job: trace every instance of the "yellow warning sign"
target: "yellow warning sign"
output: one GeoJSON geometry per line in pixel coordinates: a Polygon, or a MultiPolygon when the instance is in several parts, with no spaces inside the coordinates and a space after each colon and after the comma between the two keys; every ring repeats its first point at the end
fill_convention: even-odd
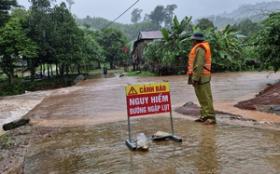
{"type": "Polygon", "coordinates": [[[126,94],[127,96],[136,95],[148,94],[159,93],[170,92],[170,86],[168,82],[165,82],[161,83],[156,83],[144,84],[140,84],[130,85],[126,86],[125,91],[126,89],[126,94]]]}
{"type": "Polygon", "coordinates": [[[129,95],[137,95],[138,94],[134,87],[132,86],[129,91],[128,94],[129,95]]]}

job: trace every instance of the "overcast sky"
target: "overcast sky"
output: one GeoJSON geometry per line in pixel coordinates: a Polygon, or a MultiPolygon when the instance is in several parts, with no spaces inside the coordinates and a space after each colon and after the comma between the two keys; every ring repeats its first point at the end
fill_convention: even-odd
{"type": "MultiPolygon", "coordinates": [[[[130,23],[131,11],[135,8],[139,8],[144,10],[143,14],[148,13],[154,9],[158,5],[178,4],[178,7],[175,12],[178,17],[182,18],[185,16],[193,16],[194,18],[198,18],[211,15],[220,14],[224,12],[230,12],[236,9],[243,4],[253,4],[266,1],[268,2],[272,0],[141,0],[138,4],[123,16],[116,22],[126,23],[130,23]]],[[[129,6],[133,4],[136,0],[73,0],[76,2],[72,7],[72,12],[80,18],[88,16],[103,17],[112,20],[126,10],[129,6]]],[[[28,8],[28,0],[18,0],[19,4],[23,5],[28,8]]]]}

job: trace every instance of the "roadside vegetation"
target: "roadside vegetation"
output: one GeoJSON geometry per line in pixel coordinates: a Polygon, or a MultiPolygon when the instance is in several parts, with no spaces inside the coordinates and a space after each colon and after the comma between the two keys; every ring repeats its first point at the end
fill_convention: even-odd
{"type": "Polygon", "coordinates": [[[27,10],[18,6],[15,0],[11,1],[1,0],[0,13],[1,14],[0,23],[0,96],[6,95],[19,94],[29,90],[45,89],[70,85],[76,75],[82,74],[87,75],[91,70],[100,68],[105,65],[109,64],[109,68],[113,69],[117,66],[123,65],[128,60],[128,41],[125,35],[117,29],[107,29],[95,31],[78,25],[73,15],[65,3],[53,5],[53,1],[47,0],[31,0],[31,7],[27,10]]]}
{"type": "Polygon", "coordinates": [[[272,70],[277,71],[280,67],[280,57],[279,53],[280,49],[279,45],[280,41],[280,31],[279,29],[280,13],[272,13],[267,19],[260,23],[254,23],[248,19],[235,26],[228,25],[223,29],[219,29],[215,28],[212,22],[206,19],[200,20],[196,25],[191,22],[191,18],[187,17],[180,22],[175,16],[171,28],[163,28],[161,29],[164,39],[161,41],[155,41],[147,45],[144,54],[145,63],[141,66],[146,70],[162,75],[169,74],[185,74],[186,68],[187,55],[191,47],[191,40],[189,39],[193,32],[199,31],[204,33],[212,48],[213,66],[213,72],[236,71],[267,70],[272,70]]]}

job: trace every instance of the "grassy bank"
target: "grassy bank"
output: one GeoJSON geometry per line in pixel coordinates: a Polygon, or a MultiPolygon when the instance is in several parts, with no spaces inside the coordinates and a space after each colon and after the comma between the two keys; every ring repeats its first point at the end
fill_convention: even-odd
{"type": "MultiPolygon", "coordinates": [[[[23,78],[18,78],[14,80],[13,84],[9,84],[7,79],[5,76],[1,76],[0,81],[0,96],[8,96],[24,94],[26,91],[30,91],[47,90],[60,88],[65,87],[72,86],[74,83],[75,78],[79,75],[75,74],[74,74],[66,77],[60,78],[62,77],[54,77],[41,79],[37,79],[33,81],[29,79],[23,78]]],[[[157,76],[156,74],[151,72],[145,71],[134,71],[124,72],[123,68],[119,68],[112,70],[108,70],[108,76],[116,74],[125,74],[126,76],[135,77],[148,77],[157,76]]],[[[87,74],[87,78],[90,79],[101,78],[103,77],[102,72],[103,74],[103,70],[99,69],[95,69],[97,70],[92,70],[87,74]]]]}
{"type": "Polygon", "coordinates": [[[32,81],[19,78],[14,81],[13,84],[10,85],[6,80],[0,82],[0,96],[4,96],[17,95],[25,93],[27,91],[31,91],[46,90],[53,89],[70,86],[74,83],[73,82],[77,75],[72,75],[67,77],[61,78],[56,77],[44,79],[40,79],[32,81]]]}

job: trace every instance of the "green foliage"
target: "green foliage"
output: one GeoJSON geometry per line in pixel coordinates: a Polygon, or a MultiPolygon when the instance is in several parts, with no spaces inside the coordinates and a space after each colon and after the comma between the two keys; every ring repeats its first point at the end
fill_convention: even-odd
{"type": "Polygon", "coordinates": [[[27,59],[28,65],[29,70],[31,71],[31,75],[34,80],[36,66],[37,67],[41,64],[47,63],[51,63],[55,62],[54,57],[54,51],[52,46],[51,45],[51,37],[52,29],[55,27],[52,25],[51,10],[52,12],[51,5],[51,4],[49,0],[31,0],[31,5],[26,25],[26,29],[28,32],[28,36],[34,41],[35,41],[39,48],[38,57],[35,59],[27,59]]]}
{"type": "Polygon", "coordinates": [[[84,30],[85,33],[84,38],[83,51],[84,55],[83,55],[85,62],[89,63],[96,62],[100,65],[101,63],[105,62],[105,55],[104,57],[105,51],[97,41],[96,38],[96,33],[92,31],[88,30],[84,30]]]}
{"type": "Polygon", "coordinates": [[[161,5],[156,6],[154,10],[148,15],[146,16],[146,20],[151,21],[153,23],[154,23],[160,28],[163,23],[164,23],[166,28],[170,28],[172,24],[172,20],[174,16],[174,11],[177,7],[177,5],[173,4],[169,5],[168,5],[165,7],[161,5]]]}
{"type": "Polygon", "coordinates": [[[165,26],[166,28],[170,28],[172,24],[172,21],[174,17],[174,13],[175,9],[177,9],[178,6],[175,4],[170,4],[172,5],[167,5],[165,9],[165,16],[164,20],[165,26]]]}
{"type": "Polygon", "coordinates": [[[254,42],[255,50],[258,54],[258,56],[263,66],[262,68],[266,68],[266,69],[271,67],[275,70],[273,71],[278,71],[280,68],[280,49],[279,45],[280,41],[280,13],[274,13],[269,16],[269,18],[265,20],[262,24],[263,24],[263,28],[256,34],[254,42]]]}
{"type": "Polygon", "coordinates": [[[8,20],[9,16],[9,12],[11,8],[12,7],[17,5],[17,1],[15,0],[0,0],[0,27],[4,25],[4,23],[8,20]]]}
{"type": "Polygon", "coordinates": [[[103,30],[100,32],[99,33],[97,39],[98,41],[101,45],[104,51],[105,57],[106,57],[106,61],[110,63],[110,68],[113,69],[115,68],[115,65],[120,65],[124,63],[125,56],[124,58],[123,53],[124,48],[126,48],[127,39],[124,34],[121,31],[111,28],[103,30]]]}
{"type": "Polygon", "coordinates": [[[131,21],[134,23],[138,23],[141,19],[141,14],[143,11],[144,10],[140,9],[137,8],[133,10],[131,14],[131,21]]]}
{"type": "MultiPolygon", "coordinates": [[[[69,79],[70,74],[88,72],[91,65],[100,67],[101,63],[111,59],[108,53],[106,58],[107,48],[103,48],[97,38],[105,38],[106,33],[93,31],[89,29],[81,29],[77,24],[73,16],[67,7],[65,3],[51,5],[54,0],[31,0],[31,8],[27,11],[20,9],[13,10],[11,18],[7,22],[0,30],[0,51],[1,78],[3,72],[9,79],[9,83],[1,86],[1,94],[18,94],[30,89],[22,83],[23,79],[19,79],[15,70],[20,70],[24,72],[30,71],[32,81],[39,77],[46,77],[50,79],[55,75],[63,79],[63,82],[69,79]],[[55,73],[53,73],[53,67],[57,68],[55,73]]],[[[109,49],[114,53],[114,62],[120,63],[128,59],[128,52],[125,54],[121,51],[127,41],[122,34],[108,35],[118,41],[110,45],[115,49],[109,49]]],[[[73,1],[68,1],[70,6],[73,1]]]]}
{"type": "Polygon", "coordinates": [[[260,25],[257,23],[253,22],[249,19],[245,19],[243,20],[238,24],[236,24],[232,27],[239,31],[240,34],[250,37],[251,36],[255,33],[259,31],[260,29],[260,25]]]}
{"type": "MultiPolygon", "coordinates": [[[[195,29],[191,23],[191,18],[186,18],[180,22],[174,16],[173,23],[170,30],[165,28],[161,29],[164,40],[160,42],[158,41],[149,44],[145,51],[144,58],[145,56],[145,67],[149,70],[156,73],[161,74],[180,74],[185,72],[186,68],[187,60],[187,56],[192,46],[192,41],[189,39],[195,29]]],[[[213,61],[213,71],[237,71],[246,69],[246,59],[242,55],[243,52],[242,47],[242,40],[238,37],[238,33],[231,26],[227,26],[224,30],[221,31],[211,27],[204,31],[211,46],[213,61]]]]}
{"type": "Polygon", "coordinates": [[[144,52],[145,62],[145,67],[149,70],[158,74],[164,75],[167,74],[173,74],[176,72],[180,74],[185,72],[186,62],[186,57],[187,53],[191,46],[191,41],[186,39],[191,36],[192,32],[192,28],[191,19],[187,17],[180,22],[175,16],[171,28],[171,29],[164,28],[161,30],[164,40],[160,42],[156,41],[148,45],[144,52]]]}
{"type": "Polygon", "coordinates": [[[159,26],[161,26],[162,22],[164,22],[165,16],[165,7],[161,5],[158,6],[157,5],[153,11],[152,11],[150,15],[148,15],[148,16],[151,21],[159,26]]]}
{"type": "Polygon", "coordinates": [[[215,28],[214,24],[213,23],[213,22],[206,18],[201,18],[203,19],[199,19],[197,24],[196,27],[202,30],[207,30],[208,29],[215,28]]]}
{"type": "Polygon", "coordinates": [[[11,19],[6,23],[4,27],[0,29],[0,46],[1,50],[0,55],[0,64],[3,71],[7,76],[9,78],[9,82],[12,83],[14,76],[14,72],[15,64],[18,63],[24,59],[22,58],[33,58],[37,56],[37,46],[31,39],[27,37],[26,33],[24,32],[22,24],[24,19],[25,19],[24,16],[26,16],[26,12],[22,10],[18,10],[13,13],[11,19]],[[19,17],[18,14],[22,14],[19,17]]]}
{"type": "Polygon", "coordinates": [[[79,29],[72,15],[68,9],[66,7],[65,3],[63,3],[58,6],[55,6],[52,13],[51,12],[52,18],[52,26],[53,26],[52,30],[50,34],[50,42],[49,42],[55,54],[54,57],[57,63],[60,64],[60,74],[63,75],[65,70],[68,75],[69,71],[70,66],[75,64],[79,64],[83,61],[82,58],[83,58],[81,49],[82,49],[83,38],[83,34],[84,34],[81,29],[79,29]]]}
{"type": "Polygon", "coordinates": [[[39,80],[41,79],[31,81],[27,79],[15,79],[14,83],[12,85],[6,82],[1,82],[0,85],[0,96],[4,96],[15,95],[24,94],[26,90],[27,91],[31,91],[44,90],[55,89],[61,87],[67,87],[73,84],[73,82],[76,77],[76,75],[71,75],[73,76],[68,76],[66,80],[62,77],[58,77],[46,79],[39,80]]]}
{"type": "MultiPolygon", "coordinates": [[[[140,31],[149,31],[160,30],[163,24],[166,28],[170,28],[171,26],[172,20],[174,16],[174,12],[177,7],[177,5],[173,4],[169,5],[165,6],[167,7],[161,6],[157,6],[150,14],[146,14],[146,15],[145,19],[141,21],[141,16],[142,10],[140,9],[136,9],[132,12],[131,17],[133,24],[127,24],[113,23],[110,27],[121,31],[125,34],[129,41],[136,40],[137,36],[140,31]]],[[[112,22],[108,20],[103,18],[97,17],[93,17],[87,16],[86,18],[82,19],[77,19],[78,23],[85,26],[92,28],[94,30],[101,30],[109,24],[112,22]]]]}
{"type": "Polygon", "coordinates": [[[239,8],[229,13],[224,13],[220,15],[216,16],[211,16],[207,18],[214,22],[214,25],[220,29],[224,28],[225,27],[230,24],[231,25],[237,24],[247,19],[248,19],[254,22],[260,22],[264,20],[268,17],[270,13],[277,12],[279,12],[280,6],[280,2],[278,1],[264,1],[259,3],[253,4],[248,4],[240,6],[239,8]]]}
{"type": "Polygon", "coordinates": [[[234,28],[229,25],[225,28],[225,29],[221,31],[213,29],[208,30],[206,35],[209,42],[211,46],[212,52],[212,59],[213,71],[233,71],[242,70],[243,65],[245,61],[243,56],[242,58],[242,46],[241,41],[238,37],[237,32],[234,28]]]}
{"type": "MultiPolygon", "coordinates": [[[[133,24],[125,24],[115,23],[111,25],[111,29],[112,28],[122,31],[125,34],[129,41],[135,40],[139,32],[140,31],[148,31],[159,30],[160,27],[156,24],[151,22],[152,21],[142,21],[144,22],[140,22],[133,24]]],[[[101,30],[111,22],[103,18],[95,17],[91,17],[87,16],[86,18],[82,19],[77,19],[78,23],[82,25],[87,26],[94,30],[101,30]]]]}

